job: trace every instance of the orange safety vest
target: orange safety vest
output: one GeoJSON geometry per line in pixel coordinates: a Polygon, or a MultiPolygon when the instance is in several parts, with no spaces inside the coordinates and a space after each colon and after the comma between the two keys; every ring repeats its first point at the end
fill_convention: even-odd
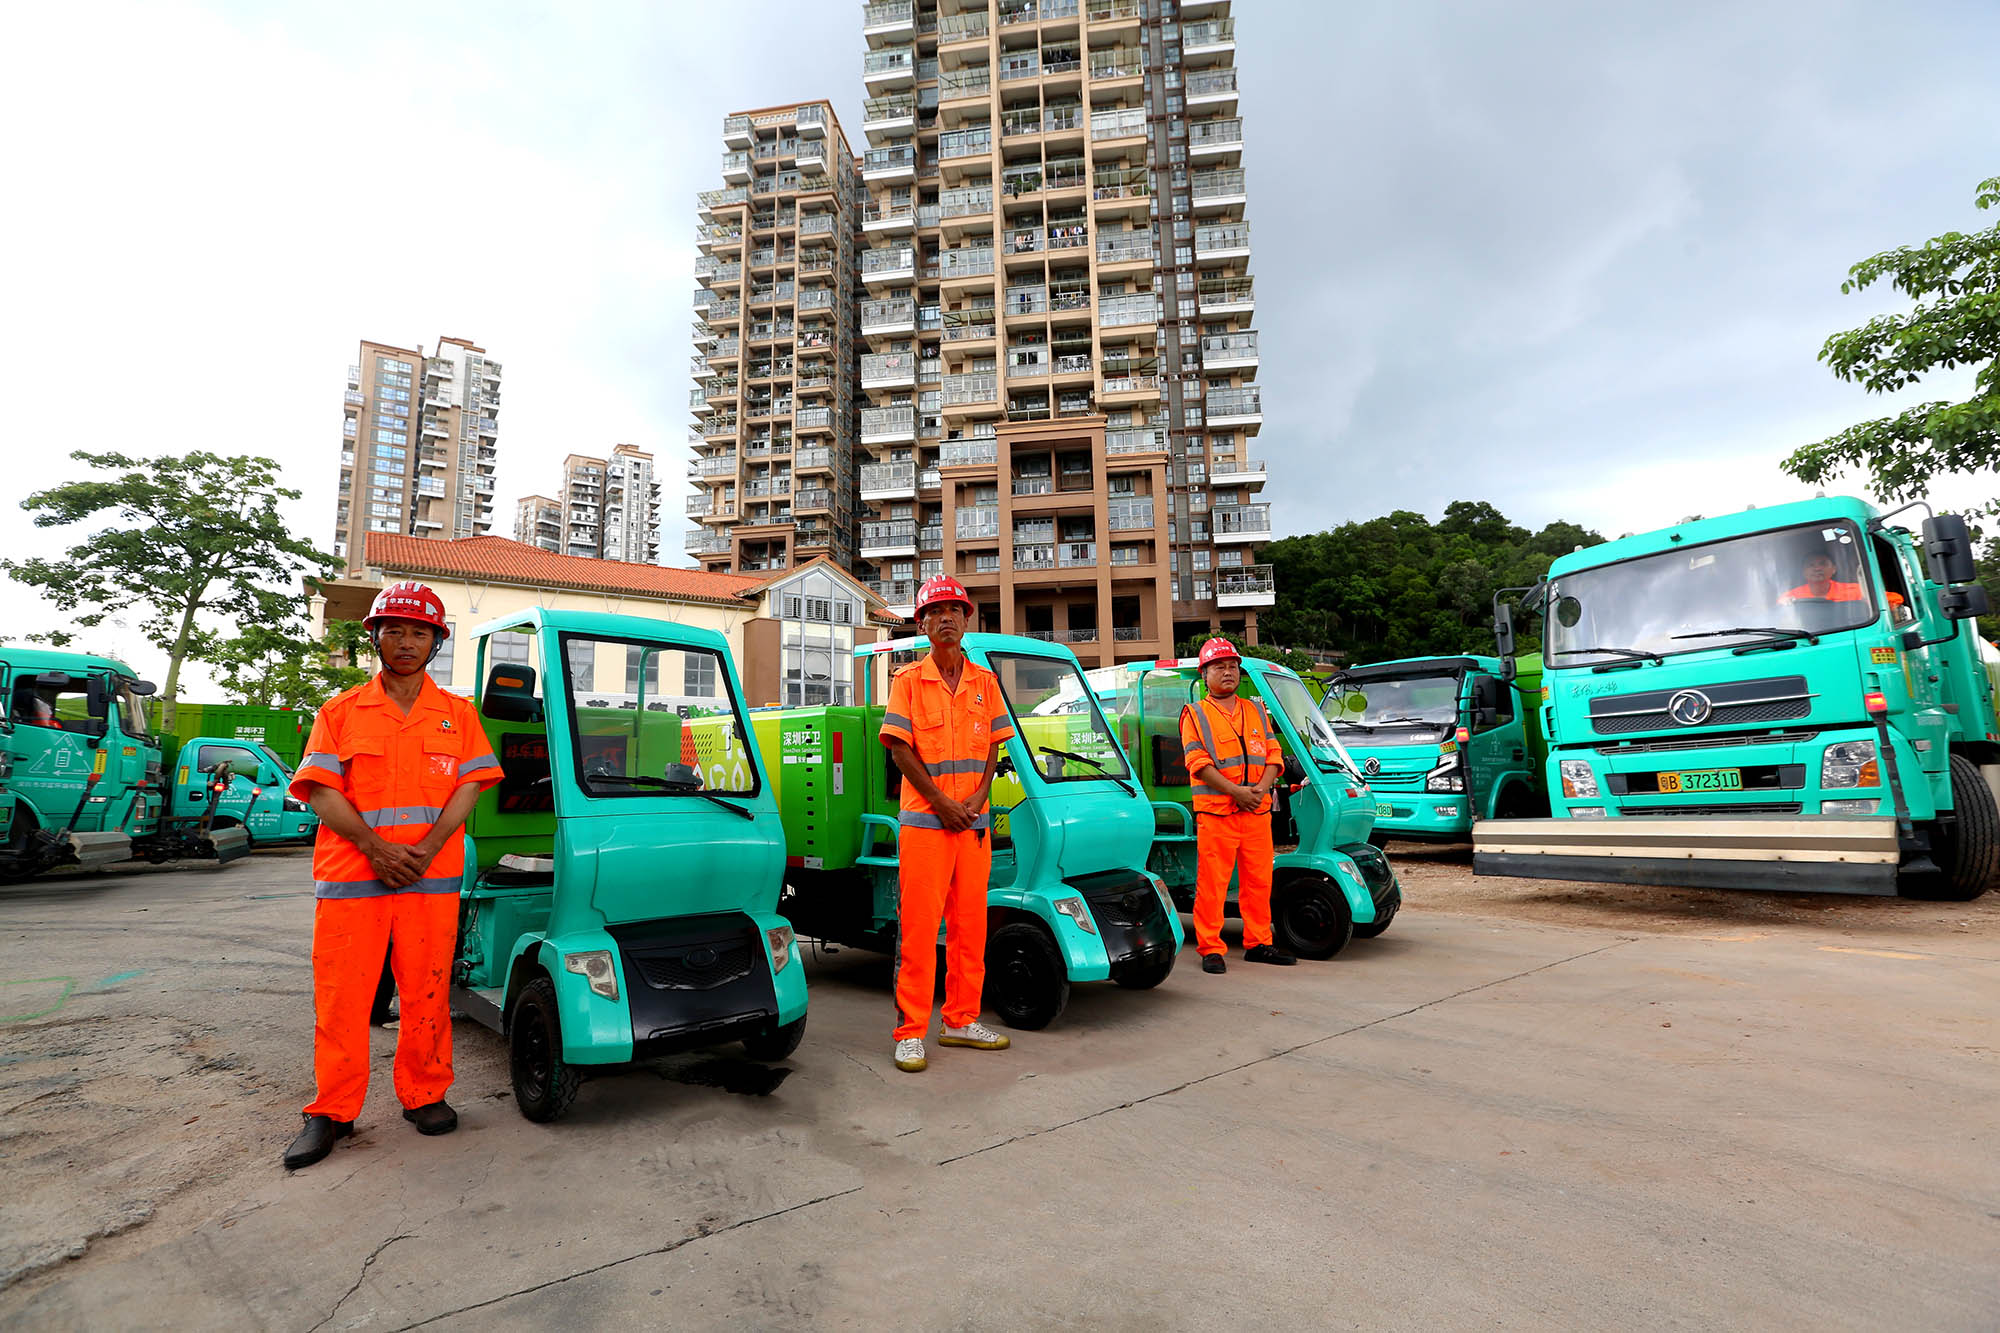
{"type": "MultiPolygon", "coordinates": [[[[996,674],[966,658],[956,693],[947,688],[932,656],[927,654],[921,661],[895,674],[880,733],[883,742],[899,738],[910,745],[942,794],[964,802],[976,793],[993,744],[1011,738],[1014,732],[996,674]]],[[[942,829],[942,822],[912,782],[902,783],[899,823],[905,826],[942,829]]],[[[980,811],[972,828],[990,828],[990,809],[980,811]]]]}
{"type": "MultiPolygon", "coordinates": [[[[1228,707],[1208,698],[1184,706],[1179,725],[1184,757],[1193,790],[1193,807],[1197,814],[1232,814],[1240,810],[1233,798],[1200,782],[1196,776],[1202,769],[1213,766],[1227,779],[1249,786],[1261,780],[1265,766],[1282,763],[1282,753],[1261,703],[1238,696],[1228,707]]],[[[1268,794],[1255,810],[1244,813],[1267,814],[1273,807],[1268,794]]]]}
{"type": "MultiPolygon", "coordinates": [[[[303,758],[288,789],[296,798],[309,801],[317,785],[341,791],[371,829],[390,841],[409,845],[424,839],[453,795],[466,782],[489,787],[503,776],[472,702],[440,689],[427,675],[407,716],[386,696],[379,676],[328,701],[318,712],[303,758]]],[[[317,898],[361,898],[397,893],[457,893],[463,873],[463,841],[455,836],[440,851],[421,881],[397,891],[378,879],[370,862],[354,843],[320,823],[312,863],[317,898]]]]}
{"type": "MultiPolygon", "coordinates": [[[[1861,587],[1858,583],[1844,582],[1833,579],[1823,600],[1838,602],[1859,601],[1866,600],[1861,587]]],[[[1815,597],[1811,590],[1811,584],[1796,587],[1787,591],[1784,596],[1791,599],[1810,599],[1815,597]]]]}

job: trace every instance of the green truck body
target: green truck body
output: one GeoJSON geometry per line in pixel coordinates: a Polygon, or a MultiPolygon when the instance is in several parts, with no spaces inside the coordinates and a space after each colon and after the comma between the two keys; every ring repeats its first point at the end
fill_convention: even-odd
{"type": "MultiPolygon", "coordinates": [[[[1367,843],[1377,815],[1370,790],[1304,681],[1285,667],[1263,659],[1244,658],[1240,695],[1263,703],[1288,762],[1272,816],[1275,857],[1272,899],[1273,929],[1279,944],[1305,958],[1330,959],[1356,935],[1373,938],[1387,929],[1402,903],[1401,888],[1385,854],[1367,843]]],[[[1126,750],[1134,756],[1155,817],[1148,866],[1162,878],[1178,907],[1191,912],[1196,891],[1197,849],[1190,778],[1183,759],[1179,723],[1182,708],[1204,694],[1195,658],[1098,669],[1091,678],[1126,750]]],[[[1225,911],[1236,915],[1236,885],[1232,882],[1225,911]]]]}
{"type": "MultiPolygon", "coordinates": [[[[2000,871],[2000,733],[1991,681],[1972,617],[1984,611],[1964,522],[1948,515],[1926,520],[1920,538],[1858,499],[1824,498],[1685,523],[1561,556],[1524,603],[1544,617],[1543,723],[1551,747],[1545,770],[1553,819],[1487,821],[1475,827],[1476,872],[1566,879],[1967,898],[1982,892],[2000,871]]],[[[1512,646],[1512,606],[1496,602],[1496,634],[1503,657],[1512,646]]]]}
{"type": "Polygon", "coordinates": [[[195,737],[213,738],[217,742],[233,741],[250,747],[267,749],[290,771],[301,761],[314,718],[311,711],[262,705],[177,702],[174,732],[163,734],[159,725],[161,709],[157,699],[149,700],[148,718],[160,739],[166,764],[173,767],[179,747],[195,737]]]}
{"type": "MultiPolygon", "coordinates": [[[[1063,1011],[1071,983],[1105,980],[1137,989],[1156,985],[1168,975],[1184,939],[1178,915],[1163,885],[1145,869],[1154,825],[1150,805],[1135,787],[1121,746],[1084,688],[1074,654],[1063,646],[1024,637],[967,633],[962,644],[968,657],[998,674],[1017,734],[1004,744],[1002,767],[991,792],[993,853],[989,890],[987,1003],[1009,1026],[1043,1028],[1063,1011]]],[[[780,909],[803,935],[883,952],[895,952],[898,893],[897,831],[901,779],[879,737],[887,682],[875,665],[886,654],[927,652],[928,640],[915,637],[856,649],[864,702],[854,705],[759,710],[752,715],[761,748],[772,757],[786,838],[787,890],[780,909]]]]}
{"type": "Polygon", "coordinates": [[[5,719],[0,725],[8,824],[7,843],[0,850],[0,878],[23,878],[57,866],[99,867],[136,858],[158,863],[179,858],[234,860],[249,849],[249,835],[239,827],[218,827],[213,822],[217,791],[182,815],[168,809],[170,794],[159,742],[147,724],[145,700],[154,690],[117,659],[51,650],[0,647],[0,697],[5,699],[5,719]]]}
{"type": "Polygon", "coordinates": [[[1520,659],[1512,681],[1504,677],[1500,658],[1461,655],[1401,659],[1357,666],[1333,673],[1322,707],[1366,777],[1377,803],[1374,842],[1394,838],[1457,843],[1469,839],[1476,819],[1532,817],[1547,812],[1543,772],[1548,748],[1540,726],[1540,656],[1520,659]]]}

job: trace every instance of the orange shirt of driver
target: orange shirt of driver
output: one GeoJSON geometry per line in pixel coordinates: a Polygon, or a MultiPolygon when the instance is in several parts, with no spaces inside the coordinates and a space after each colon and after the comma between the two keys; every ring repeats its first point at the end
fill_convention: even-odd
{"type": "Polygon", "coordinates": [[[1825,593],[1816,593],[1810,584],[1799,586],[1789,590],[1783,595],[1786,600],[1816,599],[1838,602],[1858,602],[1867,600],[1859,583],[1831,581],[1825,593]]]}

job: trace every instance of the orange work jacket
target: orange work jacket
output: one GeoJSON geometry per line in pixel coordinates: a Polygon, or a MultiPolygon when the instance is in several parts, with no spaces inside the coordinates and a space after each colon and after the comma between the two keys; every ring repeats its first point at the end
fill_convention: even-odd
{"type": "MultiPolygon", "coordinates": [[[[1201,783],[1195,775],[1212,765],[1227,779],[1248,786],[1262,780],[1266,766],[1282,764],[1282,753],[1261,703],[1238,696],[1224,704],[1208,697],[1184,707],[1179,725],[1184,757],[1193,790],[1193,807],[1198,814],[1233,814],[1240,809],[1231,797],[1201,783]]],[[[1272,798],[1267,794],[1257,809],[1245,813],[1266,814],[1272,809],[1272,798]]]]}
{"type": "MultiPolygon", "coordinates": [[[[968,800],[978,789],[993,743],[1010,738],[1014,733],[996,674],[966,658],[956,692],[949,690],[930,654],[894,676],[880,734],[883,743],[895,738],[908,742],[941,792],[958,801],[968,800]]],[[[944,825],[912,782],[903,782],[898,822],[904,826],[941,829],[944,825]]],[[[972,828],[990,828],[990,807],[978,813],[972,828]]]]}
{"type": "MultiPolygon", "coordinates": [[[[320,710],[289,789],[293,796],[309,802],[316,785],[340,791],[378,834],[392,842],[414,844],[429,834],[447,802],[461,785],[491,786],[503,776],[472,702],[446,692],[425,675],[418,698],[406,716],[385,694],[379,676],[328,701],[320,710]]],[[[457,893],[464,869],[462,838],[450,838],[419,882],[397,891],[378,879],[370,863],[358,847],[322,821],[316,837],[313,870],[317,898],[359,898],[397,893],[457,893]]]]}
{"type": "MultiPolygon", "coordinates": [[[[1823,599],[1836,602],[1861,601],[1865,600],[1863,590],[1858,583],[1844,582],[1832,580],[1823,599]]],[[[1816,598],[1808,584],[1796,587],[1783,594],[1785,598],[1795,600],[1816,598]]]]}

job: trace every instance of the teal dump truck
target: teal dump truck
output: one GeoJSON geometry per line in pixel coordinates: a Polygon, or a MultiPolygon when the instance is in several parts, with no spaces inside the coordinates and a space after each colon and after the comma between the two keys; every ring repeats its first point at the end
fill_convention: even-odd
{"type": "MultiPolygon", "coordinates": [[[[1520,603],[1542,617],[1545,667],[1541,689],[1552,819],[1494,820],[1475,825],[1476,873],[1576,880],[1974,898],[2000,874],[2000,725],[1973,618],[1987,610],[1965,522],[1951,514],[1926,518],[1918,535],[1892,521],[1915,505],[1885,514],[1857,498],[1824,498],[1684,523],[1563,555],[1520,603]]],[[[1504,659],[1513,649],[1513,605],[1496,600],[1496,643],[1504,659]]]]}
{"type": "Polygon", "coordinates": [[[1400,659],[1342,669],[1331,676],[1321,708],[1360,767],[1377,800],[1373,842],[1394,838],[1439,842],[1462,842],[1469,839],[1475,819],[1536,817],[1548,813],[1543,774],[1548,749],[1540,728],[1540,657],[1522,658],[1509,680],[1496,656],[1459,655],[1400,659]]]}
{"type": "Polygon", "coordinates": [[[296,762],[288,762],[269,745],[237,736],[193,735],[183,741],[164,737],[161,759],[170,779],[168,813],[173,818],[197,817],[212,804],[211,825],[216,828],[243,827],[253,846],[295,845],[313,840],[320,821],[308,805],[287,792],[296,762]],[[228,777],[219,794],[213,790],[218,764],[228,777]]]}
{"type": "Polygon", "coordinates": [[[122,662],[97,655],[0,646],[0,698],[5,700],[5,720],[0,725],[0,782],[10,798],[7,841],[0,849],[0,879],[21,879],[58,866],[98,867],[134,859],[157,863],[182,858],[230,861],[248,851],[249,839],[243,828],[215,826],[214,813],[227,770],[206,775],[206,800],[191,801],[189,812],[178,816],[168,810],[169,791],[160,748],[146,721],[145,700],[155,689],[122,662]]]}
{"type": "MultiPolygon", "coordinates": [[[[1263,704],[1287,759],[1272,815],[1275,856],[1271,907],[1277,944],[1308,960],[1332,958],[1356,935],[1371,939],[1387,930],[1402,902],[1401,887],[1385,854],[1367,842],[1376,819],[1376,800],[1334,728],[1325,720],[1304,681],[1288,669],[1262,658],[1243,658],[1240,695],[1263,704]]],[[[1191,658],[1099,669],[1091,674],[1123,743],[1136,762],[1143,790],[1154,812],[1154,840],[1147,860],[1181,910],[1192,912],[1196,888],[1197,850],[1190,777],[1183,759],[1178,719],[1184,706],[1204,695],[1197,659],[1191,658]]],[[[1235,916],[1236,889],[1232,884],[1224,911],[1235,916]]]]}
{"type": "MultiPolygon", "coordinates": [[[[995,672],[1015,726],[991,792],[993,838],[985,999],[1008,1026],[1037,1030],[1056,1020],[1066,1006],[1072,984],[1107,980],[1135,990],[1157,986],[1170,974],[1185,936],[1165,885],[1145,868],[1154,829],[1151,805],[1133,784],[1132,768],[1067,647],[1027,637],[967,633],[962,646],[969,659],[995,672]]],[[[781,909],[802,935],[893,954],[896,947],[900,775],[879,740],[888,682],[879,657],[927,652],[928,640],[919,636],[863,646],[855,651],[864,700],[858,705],[759,710],[754,721],[765,751],[774,755],[787,844],[787,889],[781,909]]]]}

